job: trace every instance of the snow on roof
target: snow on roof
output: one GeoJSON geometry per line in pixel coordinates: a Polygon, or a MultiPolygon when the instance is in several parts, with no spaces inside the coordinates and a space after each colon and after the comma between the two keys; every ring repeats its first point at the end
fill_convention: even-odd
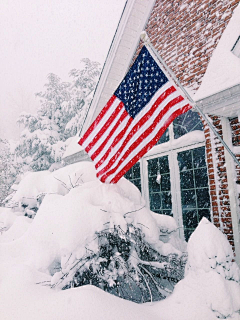
{"type": "Polygon", "coordinates": [[[239,58],[233,54],[232,49],[237,40],[240,35],[240,5],[238,5],[234,12],[232,17],[221,38],[217,47],[213,53],[206,72],[202,80],[202,83],[200,87],[194,97],[196,101],[216,93],[240,83],[240,58],[239,58]]]}

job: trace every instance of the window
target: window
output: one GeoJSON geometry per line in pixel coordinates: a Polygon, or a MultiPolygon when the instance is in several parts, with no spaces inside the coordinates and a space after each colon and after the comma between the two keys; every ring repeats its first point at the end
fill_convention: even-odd
{"type": "Polygon", "coordinates": [[[188,240],[191,234],[197,226],[203,216],[210,220],[210,199],[208,185],[208,180],[207,169],[205,161],[205,147],[201,147],[199,148],[193,149],[182,152],[179,152],[177,157],[179,166],[180,178],[181,199],[183,223],[185,239],[188,240]]]}
{"type": "Polygon", "coordinates": [[[140,191],[141,193],[141,184],[140,167],[140,163],[138,162],[124,175],[125,177],[125,178],[132,182],[140,191]]]}
{"type": "Polygon", "coordinates": [[[190,110],[184,114],[181,115],[174,120],[173,123],[174,138],[176,139],[186,134],[187,133],[197,130],[199,130],[203,131],[203,125],[198,113],[197,113],[190,110]]]}
{"type": "Polygon", "coordinates": [[[148,161],[148,177],[150,205],[150,209],[155,212],[161,214],[172,215],[172,204],[171,195],[170,172],[168,159],[168,155],[163,157],[155,158],[148,161]]]}
{"type": "Polygon", "coordinates": [[[197,226],[203,216],[211,221],[210,203],[210,199],[208,183],[208,176],[205,158],[205,139],[203,131],[203,125],[198,113],[190,110],[186,113],[178,117],[168,128],[155,147],[153,148],[140,160],[141,164],[137,163],[125,176],[137,186],[141,190],[143,195],[151,210],[157,213],[173,216],[178,224],[180,236],[188,240],[191,234],[197,226]],[[140,174],[142,172],[142,181],[140,174]]]}
{"type": "Polygon", "coordinates": [[[240,58],[240,36],[239,36],[232,49],[233,50],[231,50],[234,55],[240,58]]]}

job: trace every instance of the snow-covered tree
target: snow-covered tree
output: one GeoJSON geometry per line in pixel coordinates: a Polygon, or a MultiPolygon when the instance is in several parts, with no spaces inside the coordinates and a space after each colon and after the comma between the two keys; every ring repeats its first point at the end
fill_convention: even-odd
{"type": "Polygon", "coordinates": [[[87,108],[92,99],[94,90],[96,86],[96,82],[100,74],[100,64],[97,62],[93,62],[87,58],[81,60],[81,69],[73,69],[69,74],[72,80],[71,93],[71,97],[70,106],[68,106],[68,112],[70,111],[72,116],[70,121],[66,124],[65,131],[65,137],[68,138],[77,134],[81,127],[84,117],[87,108]]]}
{"type": "Polygon", "coordinates": [[[10,143],[6,140],[4,140],[0,139],[0,207],[3,203],[3,201],[9,193],[10,189],[16,178],[18,171],[17,165],[15,161],[14,155],[11,149],[10,143]]]}
{"type": "Polygon", "coordinates": [[[81,126],[86,109],[91,100],[92,94],[95,87],[97,79],[100,73],[99,63],[90,61],[88,58],[81,61],[81,70],[73,69],[70,73],[71,82],[64,82],[56,75],[51,72],[48,76],[48,81],[45,85],[45,91],[35,94],[40,100],[40,105],[36,116],[26,113],[21,114],[18,121],[24,128],[21,134],[19,143],[16,148],[16,154],[24,170],[29,170],[33,171],[46,170],[55,162],[59,162],[65,149],[64,142],[70,137],[76,135],[81,126]]]}

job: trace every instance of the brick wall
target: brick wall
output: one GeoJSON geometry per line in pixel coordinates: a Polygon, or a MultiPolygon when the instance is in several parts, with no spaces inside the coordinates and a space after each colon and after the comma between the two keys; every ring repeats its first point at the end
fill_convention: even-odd
{"type": "MultiPolygon", "coordinates": [[[[206,155],[209,177],[209,185],[211,201],[213,223],[225,234],[226,234],[228,239],[234,250],[234,242],[232,224],[231,212],[229,198],[228,182],[226,168],[225,157],[225,153],[224,148],[219,140],[210,130],[207,124],[203,120],[204,126],[204,130],[206,142],[206,155]]],[[[212,123],[219,134],[222,138],[222,129],[221,120],[216,116],[211,116],[212,123]]]]}
{"type": "Polygon", "coordinates": [[[231,17],[233,12],[240,0],[157,0],[145,29],[150,37],[152,43],[168,65],[174,72],[184,86],[194,89],[198,88],[214,49],[220,40],[222,33],[225,29],[231,17]]]}

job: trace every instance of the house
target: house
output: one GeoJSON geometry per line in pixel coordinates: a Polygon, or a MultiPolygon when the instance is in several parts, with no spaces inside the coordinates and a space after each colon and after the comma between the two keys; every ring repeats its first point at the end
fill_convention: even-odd
{"type": "MultiPolygon", "coordinates": [[[[93,100],[85,119],[81,134],[83,134],[96,117],[118,86],[143,45],[139,36],[144,29],[147,33],[152,44],[191,95],[203,112],[207,114],[214,127],[240,160],[240,9],[239,0],[127,0],[126,4],[97,86],[93,100]]],[[[126,175],[141,191],[150,209],[156,212],[173,216],[178,223],[181,237],[188,239],[202,217],[206,217],[225,233],[236,254],[236,261],[240,264],[239,219],[240,169],[198,113],[193,109],[174,120],[160,140],[126,175]]],[[[82,150],[68,153],[65,158],[66,164],[86,159],[88,155],[82,150]]]]}

